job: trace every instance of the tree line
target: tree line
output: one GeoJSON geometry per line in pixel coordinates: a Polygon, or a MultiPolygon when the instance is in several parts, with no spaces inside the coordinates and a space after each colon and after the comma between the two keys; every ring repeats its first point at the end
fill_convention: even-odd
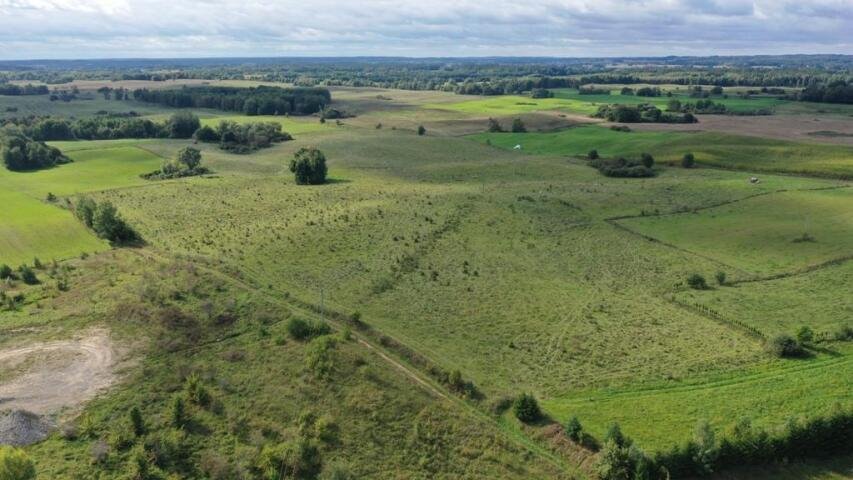
{"type": "Polygon", "coordinates": [[[176,108],[209,108],[227,111],[235,111],[250,115],[308,115],[320,112],[331,100],[331,94],[327,88],[311,87],[283,88],[278,87],[261,86],[249,88],[229,87],[185,87],[178,89],[153,90],[145,89],[133,90],[133,100],[150,103],[154,103],[176,108]]]}
{"type": "Polygon", "coordinates": [[[42,142],[29,137],[20,129],[14,126],[5,126],[0,131],[0,155],[7,169],[14,171],[26,171],[52,167],[61,164],[67,163],[71,161],[57,148],[49,146],[42,142]]]}
{"type": "Polygon", "coordinates": [[[0,83],[0,95],[13,96],[36,95],[46,95],[50,92],[46,85],[38,85],[38,86],[30,84],[25,85],[21,85],[6,83],[0,83]]]}

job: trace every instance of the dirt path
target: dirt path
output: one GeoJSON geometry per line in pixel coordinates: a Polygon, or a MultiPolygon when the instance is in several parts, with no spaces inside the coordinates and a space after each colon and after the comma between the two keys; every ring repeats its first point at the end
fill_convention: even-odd
{"type": "Polygon", "coordinates": [[[18,371],[6,372],[0,377],[0,410],[24,410],[43,415],[55,414],[67,408],[72,408],[92,398],[100,391],[113,384],[116,378],[113,372],[116,358],[106,330],[93,330],[76,339],[39,343],[0,351],[0,369],[21,367],[18,371]]]}

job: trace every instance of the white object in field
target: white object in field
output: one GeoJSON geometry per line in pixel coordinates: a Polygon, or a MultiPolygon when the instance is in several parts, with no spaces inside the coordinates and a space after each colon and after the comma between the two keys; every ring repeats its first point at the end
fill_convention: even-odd
{"type": "Polygon", "coordinates": [[[523,147],[519,144],[517,144],[514,148],[514,150],[521,150],[522,148],[523,147]]]}
{"type": "Polygon", "coordinates": [[[757,178],[759,177],[751,177],[749,181],[751,182],[749,183],[756,184],[760,182],[761,181],[757,178]]]}

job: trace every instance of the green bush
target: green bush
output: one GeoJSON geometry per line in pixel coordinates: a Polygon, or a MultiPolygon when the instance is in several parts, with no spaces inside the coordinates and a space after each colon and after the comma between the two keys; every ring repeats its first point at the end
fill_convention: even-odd
{"type": "Polygon", "coordinates": [[[298,185],[317,185],[325,183],[327,174],[326,159],[324,154],[318,149],[314,147],[303,147],[298,150],[291,161],[289,169],[295,176],[295,180],[298,185]]]}
{"type": "Polygon", "coordinates": [[[424,126],[423,125],[419,125],[417,130],[417,134],[420,136],[422,136],[426,134],[426,130],[424,126]]]}
{"type": "Polygon", "coordinates": [[[25,284],[30,285],[35,285],[40,283],[38,279],[34,270],[30,267],[26,265],[21,265],[18,270],[18,276],[25,284]]]}
{"type": "Polygon", "coordinates": [[[318,377],[324,378],[329,376],[334,369],[334,350],[337,344],[336,339],[332,336],[325,335],[312,339],[307,347],[305,361],[306,368],[318,377]]]}
{"type": "Polygon", "coordinates": [[[533,395],[527,393],[523,393],[517,397],[513,403],[513,413],[519,420],[525,423],[531,423],[540,419],[542,414],[537,401],[533,395]]]}
{"type": "Polygon", "coordinates": [[[718,271],[715,275],[715,278],[719,286],[720,285],[725,285],[727,277],[726,273],[722,271],[718,271]]]}
{"type": "Polygon", "coordinates": [[[682,158],[681,163],[682,167],[687,168],[692,168],[695,164],[695,157],[693,153],[686,153],[682,158]]]}
{"type": "Polygon", "coordinates": [[[801,344],[791,336],[786,334],[779,334],[768,341],[767,348],[772,354],[778,357],[797,357],[802,356],[805,352],[801,344]]]}
{"type": "Polygon", "coordinates": [[[814,338],[814,332],[810,327],[806,326],[802,326],[798,331],[796,336],[798,341],[802,344],[808,344],[813,342],[814,338]]]}
{"type": "Polygon", "coordinates": [[[587,156],[589,160],[596,160],[599,158],[599,154],[596,149],[593,149],[588,152],[587,156]]]}
{"type": "Polygon", "coordinates": [[[138,239],[136,232],[121,218],[115,206],[110,201],[105,201],[97,205],[92,220],[92,228],[99,237],[114,243],[120,243],[133,241],[138,239]]]}
{"type": "Polygon", "coordinates": [[[22,450],[10,446],[0,445],[0,480],[30,480],[35,478],[36,474],[35,465],[26,453],[22,450]]]}
{"type": "Polygon", "coordinates": [[[265,480],[279,480],[283,478],[306,479],[314,478],[320,472],[322,461],[319,449],[309,440],[302,438],[294,441],[276,444],[269,444],[263,447],[258,457],[257,467],[265,480]]]}
{"type": "Polygon", "coordinates": [[[581,442],[583,433],[582,426],[579,420],[575,415],[568,420],[564,426],[565,433],[568,438],[577,443],[581,442]]]}
{"type": "Polygon", "coordinates": [[[512,122],[511,127],[511,131],[514,133],[526,133],[527,131],[526,127],[523,121],[519,118],[515,118],[512,122]]]}
{"type": "Polygon", "coordinates": [[[699,290],[707,289],[708,287],[707,283],[704,277],[698,273],[694,273],[688,277],[687,281],[687,285],[694,289],[699,290]]]}
{"type": "Polygon", "coordinates": [[[186,406],[183,397],[179,395],[175,395],[172,400],[169,413],[170,424],[175,428],[182,428],[188,423],[188,416],[186,410],[186,406]]]}
{"type": "Polygon", "coordinates": [[[13,271],[11,267],[5,264],[1,264],[3,265],[0,265],[0,279],[5,280],[13,277],[13,271]]]}
{"type": "Polygon", "coordinates": [[[138,437],[144,435],[145,431],[145,426],[141,411],[138,407],[134,406],[129,412],[129,417],[134,435],[138,437]]]}
{"type": "Polygon", "coordinates": [[[297,317],[291,317],[286,324],[286,329],[292,338],[302,341],[330,333],[331,329],[327,324],[319,322],[312,321],[297,317]]]}

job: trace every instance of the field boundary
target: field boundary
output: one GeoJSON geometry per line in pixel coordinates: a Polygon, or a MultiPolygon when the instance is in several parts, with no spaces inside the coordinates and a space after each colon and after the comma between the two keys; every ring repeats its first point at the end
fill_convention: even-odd
{"type": "Polygon", "coordinates": [[[665,300],[676,306],[715,321],[723,325],[730,327],[758,340],[762,341],[767,339],[767,335],[758,329],[742,321],[728,318],[725,317],[718,312],[708,307],[697,302],[692,304],[679,300],[672,294],[668,296],[664,296],[665,300]]]}

